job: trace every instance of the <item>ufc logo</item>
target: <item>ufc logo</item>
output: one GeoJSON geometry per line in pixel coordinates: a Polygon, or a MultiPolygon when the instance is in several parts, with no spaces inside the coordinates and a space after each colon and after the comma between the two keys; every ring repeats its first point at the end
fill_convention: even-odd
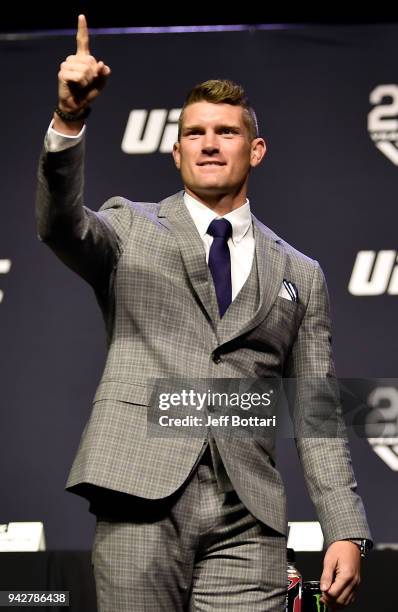
{"type": "Polygon", "coordinates": [[[373,450],[386,465],[394,471],[398,471],[398,390],[394,387],[378,387],[370,393],[368,400],[368,404],[372,409],[366,419],[366,432],[368,436],[368,441],[373,450]],[[372,437],[376,434],[377,437],[372,437]]]}
{"type": "Polygon", "coordinates": [[[123,152],[130,154],[146,154],[153,153],[157,151],[161,153],[171,153],[174,144],[177,140],[178,132],[178,120],[181,112],[180,108],[169,110],[165,109],[154,109],[150,111],[136,109],[131,111],[128,119],[121,146],[123,152]]]}
{"type": "MultiPolygon", "coordinates": [[[[11,260],[7,259],[0,259],[0,274],[7,274],[9,271],[11,267],[11,260]]],[[[4,295],[3,291],[0,288],[0,303],[2,302],[4,295]]]]}
{"type": "Polygon", "coordinates": [[[394,165],[398,166],[398,86],[395,84],[384,84],[376,87],[370,94],[370,102],[375,107],[368,113],[368,130],[370,135],[376,146],[394,165]]]}
{"type": "Polygon", "coordinates": [[[358,296],[371,296],[380,295],[386,293],[392,295],[398,295],[398,278],[397,251],[393,250],[382,250],[378,252],[370,250],[368,251],[360,251],[358,252],[348,287],[350,294],[358,296]]]}

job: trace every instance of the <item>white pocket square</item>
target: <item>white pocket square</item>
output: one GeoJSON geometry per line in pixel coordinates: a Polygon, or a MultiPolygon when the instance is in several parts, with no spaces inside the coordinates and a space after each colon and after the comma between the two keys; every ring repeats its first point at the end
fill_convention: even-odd
{"type": "Polygon", "coordinates": [[[283,279],[282,285],[280,291],[279,290],[278,296],[291,301],[298,302],[298,291],[296,285],[290,281],[286,280],[288,279],[283,279]]]}

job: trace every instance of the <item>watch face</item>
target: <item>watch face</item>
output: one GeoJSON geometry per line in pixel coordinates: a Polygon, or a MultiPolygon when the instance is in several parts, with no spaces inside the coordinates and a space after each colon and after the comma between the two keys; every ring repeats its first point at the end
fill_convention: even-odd
{"type": "Polygon", "coordinates": [[[372,544],[370,540],[364,539],[362,541],[361,539],[361,544],[360,549],[361,547],[361,552],[362,556],[365,556],[368,551],[372,548],[372,544]]]}

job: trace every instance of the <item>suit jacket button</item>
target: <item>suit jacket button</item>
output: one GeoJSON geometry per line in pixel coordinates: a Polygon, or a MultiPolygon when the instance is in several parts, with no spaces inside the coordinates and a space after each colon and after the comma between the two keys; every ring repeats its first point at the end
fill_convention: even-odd
{"type": "Polygon", "coordinates": [[[218,364],[222,362],[222,358],[218,353],[214,353],[212,357],[214,363],[218,364]]]}

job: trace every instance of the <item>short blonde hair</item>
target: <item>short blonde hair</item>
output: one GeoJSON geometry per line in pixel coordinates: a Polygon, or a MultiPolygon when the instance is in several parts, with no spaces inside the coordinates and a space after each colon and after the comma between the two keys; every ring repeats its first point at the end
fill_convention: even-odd
{"type": "Polygon", "coordinates": [[[224,103],[243,107],[243,119],[248,132],[250,141],[259,136],[259,131],[257,118],[254,110],[250,105],[246,94],[242,86],[229,80],[214,79],[206,81],[198,84],[189,91],[185,99],[178,122],[178,140],[180,140],[182,128],[182,124],[184,111],[187,106],[196,102],[205,101],[216,104],[224,103]]]}

